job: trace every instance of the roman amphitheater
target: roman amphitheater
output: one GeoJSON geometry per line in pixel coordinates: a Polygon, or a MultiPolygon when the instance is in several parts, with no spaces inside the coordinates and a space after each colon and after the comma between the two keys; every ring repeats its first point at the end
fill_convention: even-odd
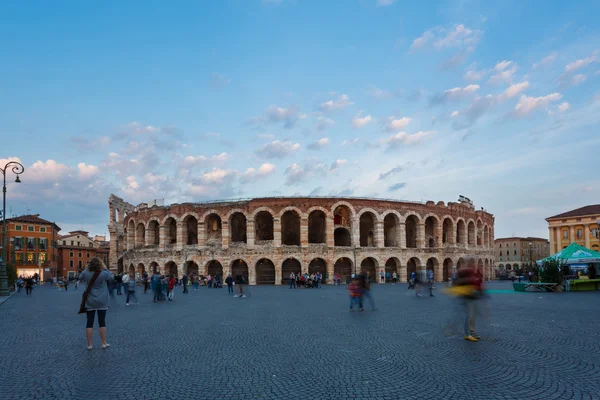
{"type": "Polygon", "coordinates": [[[379,282],[380,272],[397,272],[401,281],[405,282],[412,271],[433,270],[436,281],[446,281],[455,268],[472,259],[483,268],[485,279],[490,279],[493,272],[494,216],[482,209],[477,211],[470,201],[449,202],[410,202],[361,198],[282,197],[177,204],[162,206],[143,204],[134,206],[112,194],[109,199],[110,217],[110,267],[113,271],[158,272],[179,275],[197,273],[201,275],[245,275],[250,284],[285,284],[291,272],[322,272],[326,284],[338,272],[343,278],[364,268],[379,282]]]}

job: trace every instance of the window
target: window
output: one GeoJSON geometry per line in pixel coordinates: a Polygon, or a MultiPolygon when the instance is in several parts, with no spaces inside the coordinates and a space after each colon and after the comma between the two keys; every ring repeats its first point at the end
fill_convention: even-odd
{"type": "Polygon", "coordinates": [[[576,234],[577,238],[577,239],[581,239],[582,237],[582,230],[580,229],[578,229],[576,234]]]}
{"type": "Polygon", "coordinates": [[[82,267],[82,261],[80,261],[82,260],[78,261],[78,267],[81,271],[82,267]]]}
{"type": "Polygon", "coordinates": [[[23,248],[23,238],[21,237],[14,237],[13,246],[14,250],[17,251],[21,251],[23,248]]]}
{"type": "Polygon", "coordinates": [[[502,262],[503,261],[503,257],[501,256],[500,255],[499,261],[502,262]]]}
{"type": "Polygon", "coordinates": [[[43,263],[46,261],[47,257],[46,253],[39,253],[39,260],[42,264],[43,263]]]}
{"type": "Polygon", "coordinates": [[[80,258],[82,257],[82,253],[80,251],[78,254],[79,259],[80,258]]]}
{"type": "Polygon", "coordinates": [[[30,263],[35,263],[35,254],[33,253],[27,253],[27,262],[30,263]]]}
{"type": "Polygon", "coordinates": [[[33,250],[35,247],[35,238],[27,238],[27,250],[33,250]]]}
{"type": "Polygon", "coordinates": [[[29,232],[34,232],[34,226],[29,226],[28,229],[29,232]]]}
{"type": "Polygon", "coordinates": [[[22,230],[22,226],[20,225],[16,225],[15,228],[16,231],[20,231],[22,230]]]}
{"type": "Polygon", "coordinates": [[[40,232],[46,232],[46,228],[44,227],[40,227],[40,232]]]}
{"type": "Polygon", "coordinates": [[[69,267],[72,268],[74,267],[74,262],[75,261],[71,260],[69,262],[69,267]]]}
{"type": "Polygon", "coordinates": [[[567,230],[563,230],[563,238],[566,239],[568,238],[568,232],[567,230]]]}
{"type": "Polygon", "coordinates": [[[48,239],[39,239],[39,249],[44,251],[48,249],[48,239]]]}
{"type": "Polygon", "coordinates": [[[89,243],[89,247],[92,248],[93,248],[93,243],[89,243]]]}
{"type": "Polygon", "coordinates": [[[514,255],[516,256],[517,255],[517,251],[515,249],[514,251],[514,255]]]}
{"type": "Polygon", "coordinates": [[[74,241],[71,240],[70,243],[72,247],[74,245],[74,241]]]}
{"type": "Polygon", "coordinates": [[[90,257],[90,253],[88,251],[86,254],[86,258],[89,258],[90,257]]]}
{"type": "Polygon", "coordinates": [[[22,255],[24,255],[20,252],[16,252],[18,253],[15,253],[16,257],[16,261],[18,262],[22,262],[22,255]]]}
{"type": "Polygon", "coordinates": [[[507,250],[506,255],[507,253],[507,259],[510,254],[509,250],[507,250]]]}
{"type": "Polygon", "coordinates": [[[502,244],[500,244],[499,247],[502,248],[502,244]]]}
{"type": "Polygon", "coordinates": [[[72,250],[69,254],[70,257],[73,257],[74,255],[73,251],[72,250]]]}
{"type": "Polygon", "coordinates": [[[518,256],[514,255],[514,261],[517,261],[517,257],[518,256]]]}

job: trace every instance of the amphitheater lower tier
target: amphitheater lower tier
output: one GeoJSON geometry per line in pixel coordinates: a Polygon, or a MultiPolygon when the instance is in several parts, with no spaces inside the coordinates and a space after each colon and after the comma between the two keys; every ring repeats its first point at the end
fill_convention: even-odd
{"type": "Polygon", "coordinates": [[[433,271],[435,281],[447,281],[452,275],[452,271],[468,262],[475,262],[482,270],[486,280],[494,279],[493,249],[457,245],[433,249],[358,247],[331,247],[313,244],[306,246],[283,246],[257,245],[250,247],[246,245],[231,245],[226,248],[220,247],[208,247],[200,248],[196,245],[184,246],[177,248],[160,249],[153,247],[139,248],[126,251],[120,259],[116,269],[120,272],[127,271],[141,275],[144,271],[175,275],[180,277],[186,274],[233,276],[244,275],[251,285],[262,284],[286,284],[291,273],[323,273],[324,283],[332,283],[334,276],[339,274],[343,282],[353,273],[365,270],[370,273],[374,282],[383,283],[390,280],[395,271],[400,282],[406,282],[411,272],[415,272],[429,270],[433,271]],[[382,274],[386,279],[380,279],[382,274]]]}

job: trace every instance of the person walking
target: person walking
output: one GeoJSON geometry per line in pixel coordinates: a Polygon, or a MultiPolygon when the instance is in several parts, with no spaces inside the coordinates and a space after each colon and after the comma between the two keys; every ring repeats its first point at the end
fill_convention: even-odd
{"type": "Polygon", "coordinates": [[[171,274],[168,280],[168,291],[169,289],[168,300],[173,302],[175,283],[176,285],[176,280],[174,276],[172,275],[171,274]]]}
{"type": "Polygon", "coordinates": [[[69,282],[68,279],[65,278],[64,280],[64,284],[65,292],[67,291],[69,282]]]}
{"type": "Polygon", "coordinates": [[[240,274],[241,275],[237,275],[236,280],[236,284],[237,288],[236,291],[239,292],[235,294],[234,297],[246,298],[245,297],[247,296],[244,294],[243,287],[244,283],[245,285],[245,280],[244,276],[240,274]]]}
{"type": "Polygon", "coordinates": [[[19,276],[18,280],[17,281],[17,292],[20,293],[23,285],[23,279],[19,276]]]}
{"type": "Polygon", "coordinates": [[[139,304],[139,300],[138,300],[135,292],[136,290],[135,279],[136,278],[129,275],[131,274],[125,274],[123,277],[124,288],[126,293],[126,305],[130,305],[130,298],[135,298],[136,304],[139,304]]]}
{"type": "Polygon", "coordinates": [[[393,281],[392,285],[395,285],[397,281],[397,273],[394,271],[392,275],[392,283],[393,281]]]}
{"type": "Polygon", "coordinates": [[[188,292],[188,278],[187,274],[184,274],[182,278],[183,292],[183,294],[187,294],[188,292]]]}
{"type": "Polygon", "coordinates": [[[317,288],[321,288],[322,287],[321,283],[322,285],[322,277],[323,277],[321,273],[319,272],[317,272],[317,288]]]}
{"type": "Polygon", "coordinates": [[[289,278],[289,289],[296,288],[296,277],[294,273],[295,272],[291,272],[289,278]]]}
{"type": "Polygon", "coordinates": [[[93,330],[95,315],[97,315],[102,350],[111,346],[107,343],[106,332],[106,316],[109,305],[109,296],[107,282],[114,280],[114,277],[99,258],[95,257],[89,261],[85,271],[81,274],[80,279],[88,284],[88,295],[85,304],[85,308],[87,316],[86,330],[87,348],[90,351],[93,347],[93,330]]]}
{"type": "Polygon", "coordinates": [[[32,290],[34,286],[34,283],[33,278],[29,277],[28,276],[25,280],[26,295],[28,295],[28,296],[32,294],[32,290]]]}
{"type": "Polygon", "coordinates": [[[233,279],[229,273],[225,281],[227,285],[228,289],[228,293],[234,293],[233,284],[233,279]]]}
{"type": "Polygon", "coordinates": [[[347,288],[349,294],[350,300],[350,311],[354,311],[353,306],[357,304],[359,311],[364,311],[362,303],[361,294],[361,290],[359,282],[355,277],[350,283],[347,288]]]}
{"type": "Polygon", "coordinates": [[[122,275],[120,272],[115,278],[116,285],[117,289],[117,295],[122,295],[122,275]]]}
{"type": "Polygon", "coordinates": [[[144,295],[147,291],[149,283],[148,281],[149,281],[148,273],[145,270],[142,275],[142,280],[144,288],[143,294],[144,292],[144,295]]]}
{"type": "Polygon", "coordinates": [[[377,310],[374,303],[370,288],[371,288],[371,278],[369,272],[365,270],[362,270],[360,275],[357,276],[357,277],[361,291],[362,296],[361,303],[364,304],[364,299],[366,298],[368,299],[373,311],[377,310]]]}
{"type": "Polygon", "coordinates": [[[161,282],[160,275],[156,271],[152,276],[151,282],[151,286],[153,293],[153,302],[157,302],[160,298],[161,282]]]}
{"type": "Polygon", "coordinates": [[[380,283],[385,283],[385,273],[382,271],[380,271],[380,283]]]}
{"type": "Polygon", "coordinates": [[[464,335],[464,339],[469,341],[476,342],[481,338],[476,332],[476,319],[478,311],[479,300],[482,295],[482,282],[478,274],[474,263],[472,262],[459,269],[455,286],[460,289],[460,293],[465,310],[464,335]]]}

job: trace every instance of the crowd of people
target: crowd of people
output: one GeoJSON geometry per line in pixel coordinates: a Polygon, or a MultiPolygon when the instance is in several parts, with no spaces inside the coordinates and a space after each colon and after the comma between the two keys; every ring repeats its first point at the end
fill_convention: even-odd
{"type": "Polygon", "coordinates": [[[319,272],[313,273],[312,274],[306,273],[303,274],[299,272],[296,274],[292,272],[289,277],[289,289],[302,287],[305,288],[320,288],[322,284],[323,275],[319,272]]]}

